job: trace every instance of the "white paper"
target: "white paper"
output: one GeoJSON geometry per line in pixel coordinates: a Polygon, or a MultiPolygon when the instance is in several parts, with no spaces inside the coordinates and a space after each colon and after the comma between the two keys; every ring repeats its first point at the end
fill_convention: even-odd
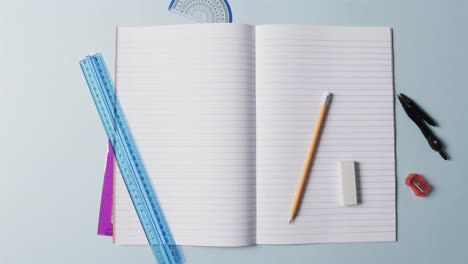
{"type": "MultiPolygon", "coordinates": [[[[119,28],[117,44],[117,90],[128,120],[177,244],[211,246],[238,246],[255,244],[280,244],[346,242],[394,241],[396,236],[394,115],[391,30],[387,28],[323,27],[291,25],[253,26],[226,24],[119,28]],[[326,91],[334,95],[328,111],[299,213],[293,224],[289,224],[289,212],[318,114],[321,98],[326,91]],[[339,164],[341,160],[355,160],[359,205],[351,207],[340,206],[339,164]]],[[[116,175],[114,242],[125,245],[135,245],[147,243],[121,177],[116,175]]]]}
{"type": "Polygon", "coordinates": [[[385,28],[316,27],[314,26],[268,25],[256,27],[256,90],[257,124],[257,244],[268,244],[386,241],[394,241],[396,236],[394,118],[391,29],[385,28]],[[326,91],[334,94],[328,111],[298,215],[293,223],[289,225],[289,213],[318,115],[321,99],[326,91]],[[340,206],[339,160],[354,160],[357,164],[357,181],[359,205],[351,207],[340,206]]]}
{"type": "MultiPolygon", "coordinates": [[[[255,243],[255,102],[254,33],[253,26],[214,24],[210,25],[184,25],[178,26],[118,28],[117,49],[117,88],[119,98],[171,229],[176,243],[180,245],[224,246],[241,246],[255,243]]],[[[115,243],[123,245],[148,244],[122,179],[117,175],[115,195],[115,243]]]]}

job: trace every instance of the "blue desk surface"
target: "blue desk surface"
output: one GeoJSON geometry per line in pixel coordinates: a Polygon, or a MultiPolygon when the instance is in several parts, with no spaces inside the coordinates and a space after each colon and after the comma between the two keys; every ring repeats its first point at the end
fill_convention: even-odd
{"type": "MultiPolygon", "coordinates": [[[[0,2],[0,118],[2,125],[0,132],[0,263],[113,263],[155,263],[148,247],[119,247],[112,245],[111,239],[95,235],[106,146],[105,136],[78,64],[85,55],[101,51],[110,63],[114,60],[115,25],[154,25],[193,22],[167,11],[168,1],[144,0],[18,0],[0,2]]],[[[360,263],[468,263],[468,139],[468,103],[468,1],[446,0],[305,0],[301,1],[245,0],[230,0],[235,22],[256,24],[275,23],[294,23],[372,26],[389,26],[394,28],[395,76],[396,90],[414,97],[441,125],[435,131],[446,142],[452,161],[444,161],[430,149],[418,130],[404,114],[400,106],[396,107],[397,133],[398,243],[318,244],[291,246],[263,246],[231,248],[184,247],[188,263],[360,263]],[[434,185],[434,191],[429,198],[416,198],[404,184],[404,177],[411,172],[421,172],[434,185]]]]}

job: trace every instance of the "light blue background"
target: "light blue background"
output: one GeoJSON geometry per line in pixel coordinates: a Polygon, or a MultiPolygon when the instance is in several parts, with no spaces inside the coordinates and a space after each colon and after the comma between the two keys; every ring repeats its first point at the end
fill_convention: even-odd
{"type": "MultiPolygon", "coordinates": [[[[78,64],[84,56],[101,51],[112,69],[116,25],[151,25],[193,22],[167,11],[169,1],[143,0],[2,0],[0,4],[0,173],[0,263],[114,263],[155,263],[148,247],[116,247],[109,238],[96,236],[96,231],[106,144],[105,135],[78,64]]],[[[400,106],[396,106],[397,135],[398,243],[325,244],[290,246],[262,246],[238,248],[183,247],[188,263],[380,263],[468,263],[468,154],[468,105],[468,2],[459,0],[372,0],[305,0],[301,1],[231,0],[234,22],[255,24],[270,23],[294,23],[371,26],[389,26],[394,28],[395,74],[396,91],[406,93],[417,100],[441,125],[435,131],[447,144],[447,150],[453,160],[446,162],[430,149],[419,131],[404,114],[400,106]],[[411,172],[423,173],[434,187],[434,191],[429,198],[416,198],[404,184],[404,178],[411,172]]]]}

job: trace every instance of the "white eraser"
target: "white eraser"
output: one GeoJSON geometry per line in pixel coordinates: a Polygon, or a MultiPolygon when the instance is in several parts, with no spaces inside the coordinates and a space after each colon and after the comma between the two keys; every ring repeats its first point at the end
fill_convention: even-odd
{"type": "Polygon", "coordinates": [[[342,200],[342,204],[346,206],[353,205],[357,205],[357,199],[356,180],[355,161],[340,161],[341,177],[342,200]]]}

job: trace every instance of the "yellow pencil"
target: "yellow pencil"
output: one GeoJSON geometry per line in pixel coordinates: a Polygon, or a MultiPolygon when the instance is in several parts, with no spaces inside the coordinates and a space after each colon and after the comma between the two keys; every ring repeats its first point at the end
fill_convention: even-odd
{"type": "Polygon", "coordinates": [[[317,120],[313,136],[307,154],[303,168],[302,173],[292,205],[290,212],[290,223],[293,221],[297,213],[297,210],[299,206],[307,177],[312,161],[323,122],[326,112],[328,106],[330,102],[332,94],[328,92],[324,97],[322,102],[320,111],[319,116],[317,120]]]}

